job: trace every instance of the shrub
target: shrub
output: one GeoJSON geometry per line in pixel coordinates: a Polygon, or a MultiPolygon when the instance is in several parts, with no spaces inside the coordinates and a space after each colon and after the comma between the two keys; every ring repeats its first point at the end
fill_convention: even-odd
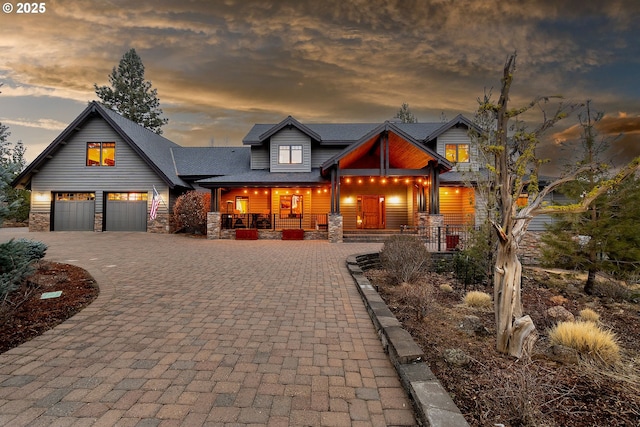
{"type": "Polygon", "coordinates": [[[443,292],[447,293],[451,293],[454,291],[453,287],[449,284],[441,284],[439,287],[439,289],[443,292]]]}
{"type": "Polygon", "coordinates": [[[600,316],[598,313],[593,310],[589,308],[584,308],[586,309],[581,310],[579,314],[581,319],[585,321],[596,323],[598,323],[600,316]]]}
{"type": "Polygon", "coordinates": [[[23,239],[18,239],[0,244],[0,299],[4,299],[8,294],[19,287],[23,280],[33,272],[32,262],[43,258],[45,254],[47,247],[45,243],[23,239]]]}
{"type": "Polygon", "coordinates": [[[430,254],[421,240],[417,236],[403,235],[395,235],[386,240],[380,253],[380,258],[381,264],[387,271],[392,279],[398,283],[414,281],[417,277],[422,269],[424,269],[428,263],[430,258],[430,254]]]}
{"type": "Polygon", "coordinates": [[[464,304],[470,307],[479,308],[486,308],[491,307],[492,303],[492,299],[490,295],[484,292],[476,291],[470,291],[465,295],[463,300],[464,304]]]}
{"type": "Polygon", "coordinates": [[[202,193],[195,191],[190,191],[178,197],[174,206],[173,213],[174,222],[176,226],[177,230],[192,234],[206,234],[207,214],[210,207],[210,193],[202,193]]]}
{"type": "Polygon", "coordinates": [[[603,329],[593,322],[581,321],[574,322],[559,322],[549,333],[549,339],[551,344],[569,347],[577,351],[580,356],[585,358],[589,358],[605,364],[614,364],[620,360],[620,350],[614,333],[603,329]]]}

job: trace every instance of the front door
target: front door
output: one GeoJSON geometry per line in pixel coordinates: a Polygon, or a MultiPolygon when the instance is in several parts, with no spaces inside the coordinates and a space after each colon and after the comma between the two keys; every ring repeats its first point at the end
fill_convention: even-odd
{"type": "Polygon", "coordinates": [[[384,228],[384,196],[372,195],[362,195],[358,197],[358,228],[371,229],[377,229],[384,228]]]}

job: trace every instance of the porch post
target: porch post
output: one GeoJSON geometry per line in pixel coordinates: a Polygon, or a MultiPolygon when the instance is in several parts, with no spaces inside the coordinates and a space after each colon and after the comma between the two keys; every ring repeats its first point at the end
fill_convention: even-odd
{"type": "Polygon", "coordinates": [[[331,176],[330,197],[330,212],[332,215],[335,211],[335,169],[332,168],[331,172],[331,176]]]}
{"type": "Polygon", "coordinates": [[[339,161],[336,167],[336,185],[337,189],[336,194],[336,209],[335,213],[340,214],[340,197],[341,193],[340,189],[341,187],[340,180],[340,176],[339,161]]]}
{"type": "Polygon", "coordinates": [[[439,176],[435,162],[430,162],[430,178],[431,184],[429,197],[430,195],[429,212],[431,214],[439,214],[439,176]]]}

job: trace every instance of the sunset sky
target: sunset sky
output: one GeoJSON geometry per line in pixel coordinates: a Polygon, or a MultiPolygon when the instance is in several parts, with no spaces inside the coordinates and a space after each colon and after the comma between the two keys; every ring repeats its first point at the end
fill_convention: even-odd
{"type": "MultiPolygon", "coordinates": [[[[599,128],[601,137],[615,137],[608,160],[620,163],[640,154],[640,2],[636,0],[539,0],[513,1],[463,0],[217,1],[132,1],[44,0],[44,14],[18,14],[16,0],[2,0],[14,7],[11,13],[0,14],[0,122],[10,127],[12,141],[22,140],[27,148],[27,160],[35,158],[96,96],[92,84],[108,85],[108,75],[127,50],[135,47],[146,68],[146,76],[157,90],[168,124],[163,128],[165,137],[185,146],[238,145],[254,123],[277,123],[290,114],[302,122],[379,122],[392,118],[404,101],[421,122],[451,119],[460,112],[470,118],[486,88],[498,94],[502,69],[508,54],[518,50],[517,70],[510,98],[514,106],[523,104],[537,95],[563,95],[568,102],[592,100],[594,109],[606,113],[599,128]]],[[[549,134],[549,140],[575,140],[579,135],[574,116],[549,134]]],[[[558,161],[567,154],[550,145],[543,152],[558,161]]]]}

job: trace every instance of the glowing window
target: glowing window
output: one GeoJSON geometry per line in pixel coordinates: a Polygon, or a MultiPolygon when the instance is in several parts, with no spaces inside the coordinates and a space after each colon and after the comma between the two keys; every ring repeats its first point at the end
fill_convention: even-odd
{"type": "Polygon", "coordinates": [[[469,144],[445,144],[445,156],[448,161],[455,163],[465,163],[470,162],[470,149],[469,144]]]}
{"type": "Polygon", "coordinates": [[[115,166],[115,142],[87,142],[87,149],[86,166],[115,166]]]}

